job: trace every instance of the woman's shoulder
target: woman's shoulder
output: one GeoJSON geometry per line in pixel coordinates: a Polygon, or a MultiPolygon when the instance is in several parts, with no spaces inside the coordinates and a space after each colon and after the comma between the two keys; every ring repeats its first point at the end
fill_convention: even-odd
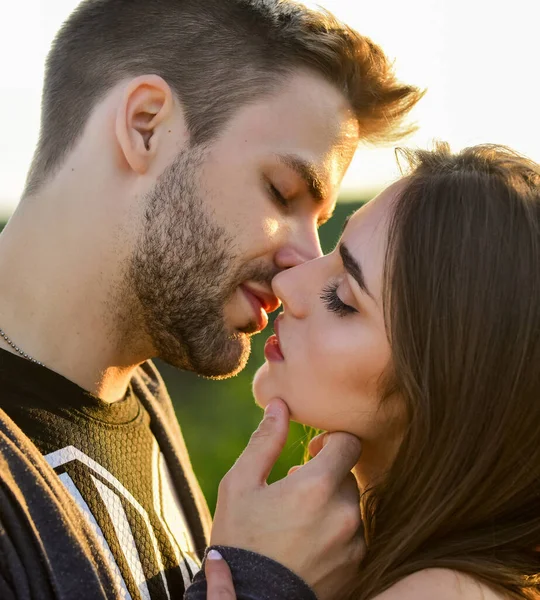
{"type": "Polygon", "coordinates": [[[377,596],[375,600],[431,600],[435,599],[440,600],[506,600],[506,596],[495,592],[486,585],[465,574],[448,569],[433,568],[419,571],[408,576],[398,582],[381,594],[377,596]]]}

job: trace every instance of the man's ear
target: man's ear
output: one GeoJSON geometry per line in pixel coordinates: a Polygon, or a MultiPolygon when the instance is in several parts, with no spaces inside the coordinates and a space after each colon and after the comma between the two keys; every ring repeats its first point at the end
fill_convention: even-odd
{"type": "Polygon", "coordinates": [[[165,129],[158,126],[172,116],[174,103],[171,88],[162,78],[156,75],[143,75],[130,81],[124,92],[121,103],[118,108],[116,118],[116,135],[120,151],[131,169],[140,174],[144,174],[148,169],[157,152],[159,143],[164,141],[163,134],[165,129]]]}

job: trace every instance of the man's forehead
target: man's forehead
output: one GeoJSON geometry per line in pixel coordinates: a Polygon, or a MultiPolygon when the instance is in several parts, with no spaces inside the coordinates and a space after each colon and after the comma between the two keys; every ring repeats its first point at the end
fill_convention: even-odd
{"type": "Polygon", "coordinates": [[[229,124],[227,138],[241,153],[287,166],[289,170],[302,178],[315,199],[331,206],[336,198],[341,181],[358,145],[358,123],[343,94],[322,77],[308,72],[299,71],[292,74],[272,92],[239,109],[229,124]]]}
{"type": "Polygon", "coordinates": [[[358,121],[351,110],[347,115],[346,113],[340,123],[340,128],[334,140],[333,147],[334,150],[340,159],[348,166],[358,147],[360,139],[360,129],[358,121]]]}
{"type": "Polygon", "coordinates": [[[351,118],[342,122],[342,127],[336,136],[330,149],[325,158],[322,169],[326,176],[328,189],[333,193],[339,189],[343,178],[347,170],[358,147],[359,140],[358,125],[356,119],[351,118]]]}
{"type": "Polygon", "coordinates": [[[276,89],[238,110],[236,125],[246,133],[250,132],[266,142],[279,146],[282,150],[309,152],[312,156],[324,157],[334,146],[347,153],[350,145],[358,142],[358,128],[347,100],[342,93],[326,80],[318,75],[300,71],[289,75],[276,89]]]}

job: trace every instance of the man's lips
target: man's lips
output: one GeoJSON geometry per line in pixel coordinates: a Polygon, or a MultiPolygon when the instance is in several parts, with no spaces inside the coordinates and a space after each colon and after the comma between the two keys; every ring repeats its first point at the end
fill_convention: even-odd
{"type": "Polygon", "coordinates": [[[275,310],[279,307],[280,302],[274,295],[244,284],[240,286],[244,294],[249,301],[255,314],[256,320],[257,332],[262,330],[268,325],[268,317],[267,313],[275,310]]]}
{"type": "Polygon", "coordinates": [[[263,310],[268,313],[275,311],[281,304],[280,300],[272,293],[254,287],[244,283],[241,287],[246,290],[254,296],[259,302],[263,310]]]}

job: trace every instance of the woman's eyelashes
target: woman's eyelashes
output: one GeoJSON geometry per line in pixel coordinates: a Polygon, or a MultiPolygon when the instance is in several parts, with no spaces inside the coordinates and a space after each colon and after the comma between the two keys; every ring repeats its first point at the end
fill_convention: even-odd
{"type": "Polygon", "coordinates": [[[320,297],[327,309],[337,314],[341,317],[358,312],[355,308],[344,303],[338,296],[337,292],[339,285],[338,283],[331,283],[323,290],[320,297]]]}

